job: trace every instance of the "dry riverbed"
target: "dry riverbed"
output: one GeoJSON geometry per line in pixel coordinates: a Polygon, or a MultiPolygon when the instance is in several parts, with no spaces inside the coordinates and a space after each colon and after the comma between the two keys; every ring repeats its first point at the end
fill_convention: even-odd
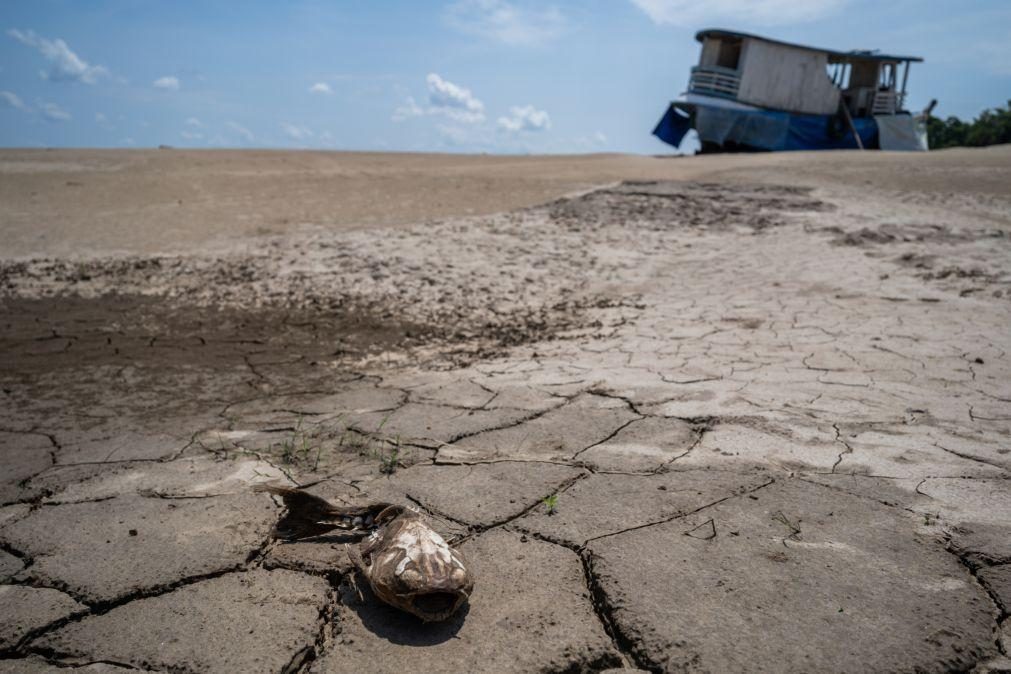
{"type": "Polygon", "coordinates": [[[1011,633],[1011,150],[996,148],[915,155],[840,153],[701,158],[464,158],[285,153],[0,152],[9,249],[0,258],[0,590],[0,672],[97,671],[595,671],[612,668],[664,671],[1007,671],[1011,633]],[[328,539],[283,545],[269,539],[280,505],[251,488],[262,481],[301,486],[337,502],[393,501],[414,505],[463,548],[477,574],[470,608],[443,624],[425,625],[353,590],[344,546],[328,539]]]}

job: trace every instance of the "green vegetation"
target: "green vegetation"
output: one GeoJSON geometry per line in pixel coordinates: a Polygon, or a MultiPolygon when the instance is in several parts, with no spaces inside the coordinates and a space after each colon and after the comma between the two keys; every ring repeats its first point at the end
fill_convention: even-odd
{"type": "MultiPolygon", "coordinates": [[[[269,444],[267,451],[280,459],[283,464],[297,467],[303,470],[318,471],[323,452],[342,449],[354,451],[359,455],[377,461],[379,473],[391,475],[402,465],[400,460],[416,460],[416,452],[406,457],[399,433],[395,438],[383,435],[382,430],[389,419],[390,414],[383,418],[375,431],[368,433],[353,429],[343,421],[344,415],[339,416],[334,423],[341,428],[335,430],[311,426],[307,429],[303,427],[303,417],[299,415],[292,433],[280,442],[269,444]]],[[[229,456],[229,449],[219,435],[222,455],[229,456]]],[[[241,453],[243,449],[236,447],[236,453],[241,453]]]]}
{"type": "Polygon", "coordinates": [[[299,459],[303,462],[307,462],[310,455],[315,449],[315,460],[313,464],[313,470],[317,470],[322,449],[322,445],[312,445],[310,436],[302,430],[302,416],[299,415],[297,423],[291,437],[281,442],[281,458],[284,464],[293,464],[299,459]]]}
{"type": "Polygon", "coordinates": [[[558,493],[549,496],[543,499],[543,503],[546,508],[546,512],[548,515],[552,515],[557,511],[558,493]]]}
{"type": "Polygon", "coordinates": [[[400,451],[398,438],[396,445],[390,449],[388,454],[380,452],[378,458],[380,462],[380,466],[379,469],[381,473],[389,475],[394,473],[399,465],[398,463],[400,451]]]}
{"type": "Polygon", "coordinates": [[[972,122],[965,122],[956,117],[951,116],[944,120],[930,116],[927,121],[927,129],[930,149],[937,149],[960,146],[980,147],[998,144],[1011,143],[1011,99],[1006,106],[984,111],[972,122]]]}
{"type": "Polygon", "coordinates": [[[349,459],[348,454],[352,453],[375,462],[378,473],[391,476],[399,469],[418,463],[418,449],[402,439],[399,434],[384,434],[383,430],[393,413],[383,417],[375,429],[369,431],[353,428],[351,423],[343,413],[332,419],[326,417],[319,423],[307,420],[299,413],[292,428],[265,431],[253,434],[251,438],[231,439],[219,433],[216,438],[208,438],[206,447],[223,459],[233,460],[243,454],[274,461],[300,471],[333,471],[349,459]],[[271,438],[273,433],[284,433],[278,441],[263,442],[264,436],[271,438]],[[207,445],[217,444],[217,449],[207,445]]]}
{"type": "Polygon", "coordinates": [[[393,439],[382,436],[381,432],[390,417],[389,413],[382,420],[373,434],[364,434],[346,427],[337,443],[338,447],[346,447],[356,450],[360,456],[367,456],[379,462],[379,473],[390,475],[394,473],[400,465],[399,461],[401,457],[401,440],[399,434],[393,439]]]}

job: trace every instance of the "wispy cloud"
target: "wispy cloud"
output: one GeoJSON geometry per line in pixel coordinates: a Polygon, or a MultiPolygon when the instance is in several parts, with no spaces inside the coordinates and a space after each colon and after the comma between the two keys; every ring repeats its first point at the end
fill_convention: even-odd
{"type": "Polygon", "coordinates": [[[22,31],[17,29],[8,29],[7,34],[22,44],[32,47],[39,51],[45,59],[52,63],[50,70],[42,73],[44,78],[54,82],[65,82],[76,81],[89,84],[93,84],[101,77],[109,74],[107,69],[102,66],[90,65],[69,48],[66,42],[59,38],[51,39],[41,37],[31,30],[22,31]]]}
{"type": "Polygon", "coordinates": [[[317,82],[311,86],[308,90],[310,93],[319,94],[324,94],[328,95],[333,93],[331,87],[327,83],[321,82],[317,82]]]}
{"type": "Polygon", "coordinates": [[[30,112],[30,108],[25,104],[21,98],[14,93],[9,91],[0,91],[0,100],[3,104],[3,106],[23,111],[24,112],[30,112]]]}
{"type": "Polygon", "coordinates": [[[694,27],[705,23],[725,20],[766,25],[781,25],[815,20],[829,15],[847,4],[850,0],[806,0],[802,3],[795,0],[709,0],[702,2],[695,0],[629,0],[655,23],[694,27]]]}
{"type": "Polygon", "coordinates": [[[188,117],[185,121],[185,125],[200,128],[204,126],[200,119],[193,117],[188,117]]]}
{"type": "Polygon", "coordinates": [[[313,136],[313,132],[306,126],[293,124],[288,122],[282,122],[280,126],[285,135],[289,138],[296,141],[302,141],[307,140],[313,136]]]}
{"type": "Polygon", "coordinates": [[[439,135],[444,144],[455,147],[473,145],[476,141],[471,130],[455,126],[440,125],[438,127],[439,135]]]}
{"type": "Polygon", "coordinates": [[[42,114],[47,120],[55,122],[61,122],[70,120],[72,118],[71,114],[54,103],[40,103],[39,108],[42,114]]]}
{"type": "Polygon", "coordinates": [[[500,128],[510,132],[534,132],[547,130],[551,128],[551,122],[549,114],[545,111],[536,109],[531,105],[525,106],[515,106],[510,109],[510,115],[497,118],[497,123],[500,128]]]}
{"type": "Polygon", "coordinates": [[[568,21],[558,8],[532,5],[522,5],[504,0],[459,0],[446,10],[445,19],[450,26],[465,33],[511,45],[530,45],[542,43],[560,36],[567,30],[568,21]]]}
{"type": "Polygon", "coordinates": [[[225,125],[228,130],[237,135],[247,142],[251,142],[255,140],[254,134],[247,128],[234,121],[227,121],[225,125]]]}
{"type": "Polygon", "coordinates": [[[426,112],[415,100],[412,96],[408,96],[404,105],[397,107],[394,111],[392,118],[395,122],[403,121],[410,118],[424,115],[426,112]]]}
{"type": "Polygon", "coordinates": [[[192,141],[197,140],[203,139],[204,135],[201,133],[192,131],[184,130],[180,132],[180,135],[183,139],[192,141]]]}
{"type": "Polygon", "coordinates": [[[503,147],[502,140],[511,142],[514,137],[510,136],[504,139],[495,133],[494,127],[486,124],[480,125],[460,125],[451,123],[445,124],[439,123],[436,129],[438,136],[438,147],[488,152],[500,151],[503,147]]]}
{"type": "Polygon", "coordinates": [[[174,76],[165,76],[157,79],[152,82],[152,86],[155,88],[168,91],[176,91],[180,89],[180,82],[178,78],[174,76]]]}
{"type": "Polygon", "coordinates": [[[608,137],[601,131],[597,130],[592,134],[588,136],[580,136],[573,139],[572,144],[574,148],[579,151],[600,151],[608,144],[608,137]]]}

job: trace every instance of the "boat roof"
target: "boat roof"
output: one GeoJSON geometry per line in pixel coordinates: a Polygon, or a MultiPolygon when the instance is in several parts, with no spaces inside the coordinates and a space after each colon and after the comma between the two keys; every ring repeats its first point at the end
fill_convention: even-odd
{"type": "Polygon", "coordinates": [[[862,60],[898,62],[922,62],[924,58],[915,56],[888,55],[880,53],[876,50],[862,50],[840,51],[815,47],[782,41],[748,33],[716,28],[700,30],[695,37],[701,43],[706,37],[719,38],[734,38],[738,39],[749,38],[794,48],[825,53],[829,55],[831,62],[862,60]]]}

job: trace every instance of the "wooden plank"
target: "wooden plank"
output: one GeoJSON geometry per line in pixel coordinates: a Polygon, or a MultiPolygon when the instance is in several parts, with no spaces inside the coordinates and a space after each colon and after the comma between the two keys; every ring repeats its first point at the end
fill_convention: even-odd
{"type": "Polygon", "coordinates": [[[848,109],[844,102],[840,104],[842,111],[850,129],[854,136],[858,147],[861,151],[865,150],[862,140],[858,134],[848,109]]]}

